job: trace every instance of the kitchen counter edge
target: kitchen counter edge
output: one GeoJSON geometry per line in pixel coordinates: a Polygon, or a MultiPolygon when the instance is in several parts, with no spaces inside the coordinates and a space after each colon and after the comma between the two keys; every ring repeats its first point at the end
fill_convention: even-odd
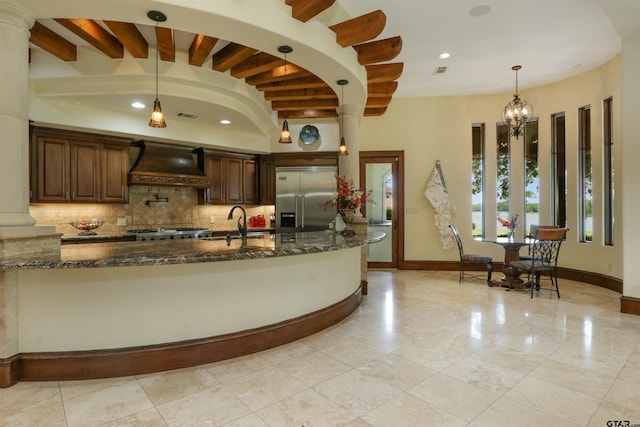
{"type": "Polygon", "coordinates": [[[225,246],[224,240],[208,241],[204,239],[193,239],[177,241],[126,241],[90,243],[79,245],[62,245],[60,257],[53,259],[44,257],[40,259],[6,259],[0,261],[0,271],[31,269],[69,269],[180,264],[258,259],[327,252],[361,246],[380,241],[386,237],[384,232],[370,232],[365,235],[358,234],[348,237],[328,231],[282,234],[274,234],[272,238],[267,237],[271,243],[262,245],[252,242],[245,246],[230,248],[225,246]]]}

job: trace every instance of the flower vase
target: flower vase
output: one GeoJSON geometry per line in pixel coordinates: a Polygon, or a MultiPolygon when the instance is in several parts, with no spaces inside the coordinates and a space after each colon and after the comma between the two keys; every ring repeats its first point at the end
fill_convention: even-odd
{"type": "Polygon", "coordinates": [[[508,240],[510,241],[514,241],[515,239],[515,229],[510,227],[507,236],[508,240]]]}
{"type": "Polygon", "coordinates": [[[355,233],[353,229],[353,220],[355,215],[355,211],[351,209],[344,210],[340,210],[339,212],[345,225],[344,230],[340,233],[344,236],[353,236],[355,233]]]}

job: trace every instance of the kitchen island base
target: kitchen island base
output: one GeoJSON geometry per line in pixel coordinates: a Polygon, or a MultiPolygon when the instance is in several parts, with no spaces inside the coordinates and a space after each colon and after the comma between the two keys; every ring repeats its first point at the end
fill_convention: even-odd
{"type": "Polygon", "coordinates": [[[140,374],[192,366],[231,358],[275,347],[315,333],[336,323],[348,316],[361,303],[360,246],[337,250],[280,257],[219,262],[126,267],[51,269],[26,269],[9,272],[17,277],[19,353],[1,360],[0,386],[7,387],[18,381],[89,379],[140,374]]]}

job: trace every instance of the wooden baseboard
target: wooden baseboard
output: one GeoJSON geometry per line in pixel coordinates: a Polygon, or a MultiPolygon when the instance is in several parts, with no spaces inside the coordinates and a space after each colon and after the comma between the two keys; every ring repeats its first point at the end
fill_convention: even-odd
{"type": "Polygon", "coordinates": [[[640,315],[640,298],[626,296],[622,295],[621,298],[621,312],[629,314],[640,315]]]}
{"type": "Polygon", "coordinates": [[[201,365],[257,352],[282,345],[313,334],[337,323],[345,318],[357,308],[362,300],[362,287],[354,293],[338,303],[309,314],[275,324],[245,331],[200,339],[156,345],[106,350],[55,352],[22,353],[3,360],[0,366],[0,388],[8,387],[19,381],[47,381],[93,379],[135,375],[201,365]]]}
{"type": "MultiPolygon", "coordinates": [[[[565,279],[578,281],[602,287],[619,293],[623,292],[623,284],[621,279],[590,272],[560,267],[558,267],[558,276],[565,279]]],[[[404,261],[400,264],[399,269],[416,270],[426,270],[459,271],[459,261],[404,261]]],[[[465,270],[472,271],[486,271],[485,265],[480,263],[465,263],[465,270]]],[[[502,271],[504,262],[494,262],[494,273],[502,271]]]]}

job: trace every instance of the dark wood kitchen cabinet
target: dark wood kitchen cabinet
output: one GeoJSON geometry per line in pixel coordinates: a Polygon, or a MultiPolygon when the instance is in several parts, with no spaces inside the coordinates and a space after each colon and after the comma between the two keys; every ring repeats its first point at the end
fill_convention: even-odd
{"type": "Polygon", "coordinates": [[[127,201],[127,187],[126,183],[129,161],[128,144],[104,143],[97,141],[95,136],[72,132],[37,128],[32,131],[31,164],[31,198],[33,202],[59,202],[123,203],[127,201]]]}
{"type": "Polygon", "coordinates": [[[260,158],[259,174],[260,205],[275,205],[276,197],[275,186],[276,188],[275,159],[273,155],[262,155],[260,158]]]}
{"type": "Polygon", "coordinates": [[[239,155],[216,152],[207,152],[201,151],[199,155],[199,162],[210,182],[210,186],[199,194],[199,203],[204,204],[258,204],[258,165],[254,156],[248,155],[239,155]]]}

